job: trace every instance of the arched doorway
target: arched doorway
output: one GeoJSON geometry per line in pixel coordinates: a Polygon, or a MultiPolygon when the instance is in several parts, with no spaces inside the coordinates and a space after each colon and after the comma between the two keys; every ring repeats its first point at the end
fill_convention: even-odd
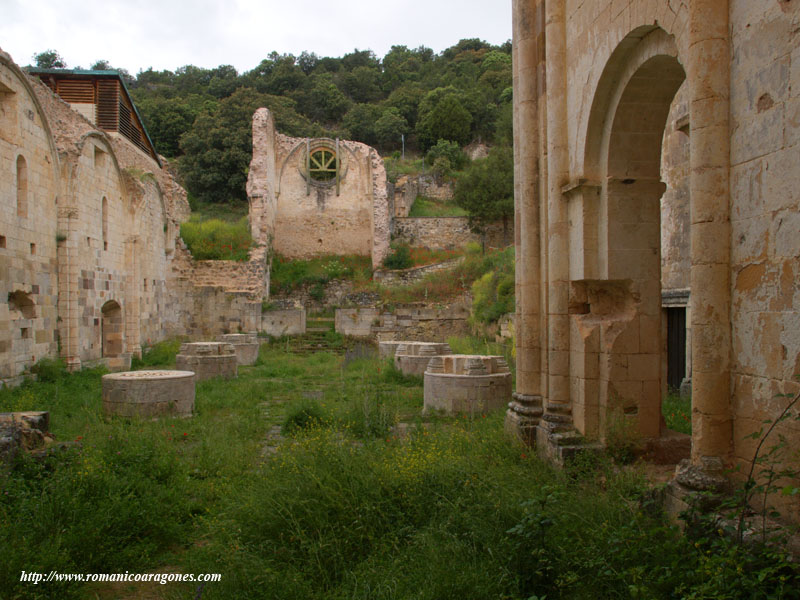
{"type": "Polygon", "coordinates": [[[661,177],[662,142],[671,105],[686,76],[672,38],[656,26],[633,31],[612,55],[599,83],[587,133],[586,171],[596,182],[596,196],[583,195],[585,222],[595,224],[582,230],[583,248],[594,250],[581,279],[572,281],[571,292],[572,317],[585,333],[580,355],[597,359],[594,383],[584,386],[584,396],[578,407],[584,433],[605,439],[616,428],[630,428],[645,438],[658,438],[662,433],[661,399],[666,388],[665,354],[666,332],[662,322],[661,272],[661,198],[666,188],[661,177]]]}
{"type": "Polygon", "coordinates": [[[121,307],[116,301],[110,300],[103,305],[102,310],[101,336],[102,346],[102,356],[105,358],[113,358],[121,356],[123,352],[123,319],[121,307]]]}

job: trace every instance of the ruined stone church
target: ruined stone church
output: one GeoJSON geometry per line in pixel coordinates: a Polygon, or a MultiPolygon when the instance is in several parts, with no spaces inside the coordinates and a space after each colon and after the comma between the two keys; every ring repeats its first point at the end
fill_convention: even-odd
{"type": "MultiPolygon", "coordinates": [[[[605,440],[619,428],[654,442],[669,436],[660,413],[670,374],[692,395],[691,461],[681,467],[674,484],[680,488],[717,486],[727,469],[751,459],[757,442],[747,436],[780,415],[788,400],[777,395],[797,393],[800,363],[800,2],[795,0],[513,0],[513,32],[517,285],[517,377],[515,398],[507,414],[507,427],[559,461],[582,444],[605,440]]],[[[791,418],[778,427],[796,451],[800,436],[800,422],[791,418]]],[[[800,514],[796,501],[790,508],[796,521],[800,514]]]]}
{"type": "Polygon", "coordinates": [[[325,252],[367,254],[377,265],[388,251],[389,218],[385,171],[378,152],[360,143],[332,140],[301,140],[279,135],[268,110],[259,110],[254,121],[255,148],[249,184],[250,224],[254,244],[246,261],[194,261],[180,237],[180,224],[191,216],[187,196],[153,146],[125,84],[118,72],[51,69],[22,70],[0,49],[0,384],[18,382],[40,359],[61,357],[70,369],[101,364],[115,370],[126,368],[143,347],[174,335],[205,339],[236,331],[257,332],[265,326],[262,303],[269,296],[269,258],[273,249],[296,258],[325,252]]]}

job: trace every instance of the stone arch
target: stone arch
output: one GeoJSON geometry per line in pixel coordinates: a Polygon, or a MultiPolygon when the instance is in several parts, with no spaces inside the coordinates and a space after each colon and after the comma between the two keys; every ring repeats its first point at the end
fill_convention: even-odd
{"type": "Polygon", "coordinates": [[[124,327],[123,314],[120,304],[114,300],[109,300],[101,308],[102,317],[101,324],[102,356],[105,358],[113,358],[121,356],[123,352],[124,327]]]}
{"type": "MultiPolygon", "coordinates": [[[[27,74],[22,71],[14,62],[8,54],[0,50],[0,67],[4,67],[10,71],[16,78],[27,94],[28,97],[33,104],[36,110],[36,114],[41,122],[41,127],[44,129],[49,151],[46,155],[52,173],[53,181],[58,182],[60,177],[60,165],[59,154],[55,144],[55,139],[51,130],[48,119],[33,89],[32,84],[27,74]]],[[[58,197],[58,190],[56,187],[56,195],[54,199],[57,203],[58,197]]]]}
{"type": "Polygon", "coordinates": [[[26,159],[21,154],[17,156],[16,165],[16,185],[17,217],[27,218],[28,214],[28,171],[26,159]]]}
{"type": "Polygon", "coordinates": [[[670,106],[686,75],[679,61],[674,38],[655,25],[634,29],[615,49],[601,75],[592,104],[585,141],[585,178],[592,182],[592,194],[583,193],[583,220],[586,228],[578,233],[587,259],[582,281],[573,281],[571,303],[582,308],[574,317],[586,331],[596,332],[583,340],[587,347],[578,350],[586,357],[597,351],[596,398],[584,401],[585,433],[595,433],[603,438],[621,419],[649,439],[662,434],[661,401],[663,392],[660,257],[660,199],[666,189],[660,178],[662,141],[670,106]]]}

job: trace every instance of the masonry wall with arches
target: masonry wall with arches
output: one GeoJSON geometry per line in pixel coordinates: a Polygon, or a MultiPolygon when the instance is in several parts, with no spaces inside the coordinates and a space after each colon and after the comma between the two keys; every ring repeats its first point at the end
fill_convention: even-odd
{"type": "MultiPolygon", "coordinates": [[[[800,368],[800,170],[800,38],[795,34],[800,2],[781,0],[622,0],[514,0],[514,95],[517,274],[517,394],[508,415],[508,426],[557,455],[574,433],[602,441],[620,427],[654,440],[666,434],[660,405],[666,391],[664,293],[669,292],[686,308],[692,400],[692,458],[686,468],[721,476],[726,468],[751,458],[756,442],[746,436],[778,416],[787,400],[777,394],[797,393],[800,368]]],[[[795,446],[800,437],[798,422],[791,419],[778,428],[795,446]]],[[[788,502],[791,518],[800,519],[799,504],[788,502]]]]}
{"type": "Polygon", "coordinates": [[[7,54],[0,52],[0,265],[0,380],[14,380],[42,358],[62,357],[72,369],[103,362],[112,368],[123,368],[144,345],[186,331],[186,297],[170,291],[180,288],[182,272],[174,266],[175,256],[183,250],[178,235],[180,222],[189,216],[185,192],[161,165],[119,135],[105,133],[73,109],[37,79],[28,77],[7,54]]]}

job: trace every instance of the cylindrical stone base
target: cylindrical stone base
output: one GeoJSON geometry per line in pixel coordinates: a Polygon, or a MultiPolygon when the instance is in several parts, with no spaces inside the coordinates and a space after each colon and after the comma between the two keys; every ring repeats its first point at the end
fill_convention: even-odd
{"type": "Polygon", "coordinates": [[[498,356],[445,355],[432,358],[428,369],[424,374],[424,405],[423,412],[438,411],[446,414],[467,413],[486,413],[506,407],[511,398],[512,390],[511,374],[504,359],[498,356]]]}
{"type": "Polygon", "coordinates": [[[193,415],[195,396],[195,374],[190,371],[157,371],[135,371],[110,374],[102,376],[102,397],[104,414],[111,416],[154,418],[169,416],[188,417],[193,415]]]}

